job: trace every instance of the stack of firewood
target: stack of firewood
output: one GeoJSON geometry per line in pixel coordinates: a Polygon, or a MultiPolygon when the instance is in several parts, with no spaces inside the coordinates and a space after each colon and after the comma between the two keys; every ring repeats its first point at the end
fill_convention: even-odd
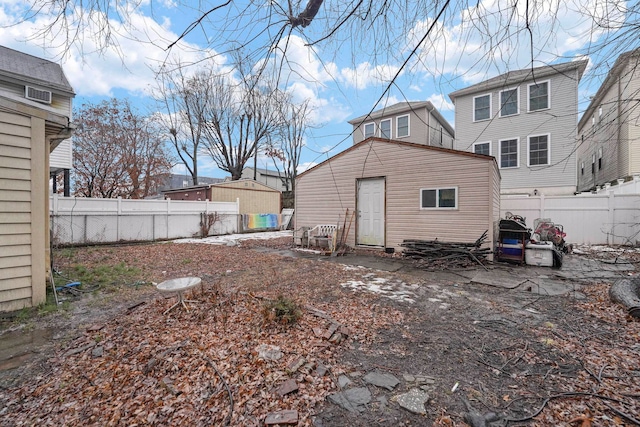
{"type": "Polygon", "coordinates": [[[492,252],[491,248],[482,247],[487,238],[487,231],[485,231],[479,239],[472,243],[446,242],[437,240],[425,240],[405,239],[401,245],[405,248],[403,251],[403,256],[416,260],[421,267],[442,269],[466,267],[475,264],[479,264],[483,267],[487,257],[492,252]]]}

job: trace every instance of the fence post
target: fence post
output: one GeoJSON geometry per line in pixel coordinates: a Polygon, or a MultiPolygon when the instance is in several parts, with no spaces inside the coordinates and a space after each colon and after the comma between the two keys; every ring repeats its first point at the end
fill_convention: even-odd
{"type": "Polygon", "coordinates": [[[607,244],[615,244],[615,235],[614,231],[616,226],[615,221],[615,195],[613,191],[608,194],[608,211],[609,209],[608,216],[609,224],[611,225],[610,229],[607,233],[607,244]],[[612,238],[612,242],[609,241],[609,236],[613,237],[612,238]]]}
{"type": "Polygon", "coordinates": [[[121,220],[122,212],[122,197],[118,195],[117,200],[117,210],[116,231],[116,241],[120,241],[121,220]]]}

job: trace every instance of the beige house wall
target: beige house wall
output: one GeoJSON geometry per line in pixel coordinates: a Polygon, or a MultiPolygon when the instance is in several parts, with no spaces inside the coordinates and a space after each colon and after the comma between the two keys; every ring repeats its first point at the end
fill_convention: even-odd
{"type": "Polygon", "coordinates": [[[46,201],[48,151],[45,147],[45,123],[43,119],[0,111],[0,311],[8,311],[39,304],[46,300],[46,256],[48,221],[46,201]]]}
{"type": "Polygon", "coordinates": [[[207,199],[214,202],[235,202],[239,200],[239,214],[279,214],[281,211],[281,192],[253,180],[238,180],[225,182],[208,186],[200,186],[176,190],[164,191],[165,197],[174,200],[194,200],[203,201],[207,199]]]}
{"type": "Polygon", "coordinates": [[[252,180],[241,180],[237,181],[231,181],[213,185],[210,188],[210,193],[211,201],[217,201],[234,202],[238,199],[240,200],[239,213],[242,214],[255,213],[268,214],[279,214],[281,211],[281,192],[273,189],[267,186],[252,180]]]}
{"type": "MultiPolygon", "coordinates": [[[[488,242],[493,246],[495,222],[499,219],[499,197],[500,179],[494,158],[440,148],[395,141],[369,140],[356,145],[298,176],[296,186],[295,227],[342,223],[347,209],[356,210],[357,183],[360,178],[385,178],[385,247],[393,247],[400,251],[403,239],[417,239],[462,242],[473,242],[488,229],[488,242]],[[420,208],[420,188],[445,188],[458,187],[458,208],[454,210],[429,210],[420,208]]],[[[351,227],[347,242],[351,247],[356,244],[357,217],[351,227]]]]}

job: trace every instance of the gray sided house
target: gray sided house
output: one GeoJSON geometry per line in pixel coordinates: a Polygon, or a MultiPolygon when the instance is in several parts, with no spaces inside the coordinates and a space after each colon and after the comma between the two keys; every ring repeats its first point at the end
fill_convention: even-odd
{"type": "Polygon", "coordinates": [[[638,102],[640,95],[640,50],[634,50],[620,55],[580,120],[578,126],[579,143],[577,148],[578,164],[577,170],[578,184],[578,191],[584,191],[640,173],[640,110],[638,102]]]}
{"type": "Polygon", "coordinates": [[[353,126],[353,142],[356,144],[370,137],[378,137],[384,139],[391,139],[419,144],[437,146],[447,148],[452,148],[455,135],[454,130],[429,100],[420,102],[402,102],[353,119],[348,122],[353,126]]]}
{"type": "Polygon", "coordinates": [[[296,181],[295,216],[295,229],[323,224],[343,224],[347,208],[352,212],[356,211],[346,242],[350,246],[399,249],[404,239],[435,239],[458,242],[473,242],[487,230],[491,247],[494,243],[500,214],[500,173],[493,157],[403,141],[368,138],[299,175],[296,181]]]}
{"type": "Polygon", "coordinates": [[[43,303],[46,298],[46,281],[49,274],[49,215],[48,202],[50,154],[60,142],[70,138],[72,131],[70,120],[70,108],[73,91],[69,85],[60,66],[54,63],[0,47],[0,133],[0,311],[10,311],[43,303]],[[33,68],[23,70],[27,63],[33,68]],[[21,70],[27,72],[26,77],[20,74],[21,70]]]}
{"type": "Polygon", "coordinates": [[[495,156],[502,176],[501,194],[541,194],[554,195],[571,194],[576,191],[576,135],[578,111],[578,85],[588,61],[583,60],[510,72],[454,92],[448,95],[455,105],[456,138],[455,143],[456,149],[495,156]]]}
{"type": "MultiPolygon", "coordinates": [[[[72,99],[75,95],[61,67],[56,63],[7,48],[0,45],[0,95],[11,100],[35,106],[49,112],[72,118],[72,99]]],[[[69,193],[69,172],[72,167],[72,140],[68,138],[57,143],[49,157],[49,173],[53,178],[60,173],[64,174],[65,181],[64,192],[67,197],[69,193]]]]}
{"type": "Polygon", "coordinates": [[[255,174],[255,180],[272,188],[281,191],[291,191],[291,186],[284,172],[271,170],[264,168],[245,167],[242,171],[241,179],[254,179],[255,174]]]}

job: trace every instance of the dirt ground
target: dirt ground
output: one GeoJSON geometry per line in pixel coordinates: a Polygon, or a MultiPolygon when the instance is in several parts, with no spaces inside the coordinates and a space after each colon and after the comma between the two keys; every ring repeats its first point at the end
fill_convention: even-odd
{"type": "MultiPolygon", "coordinates": [[[[290,238],[266,241],[247,241],[236,247],[171,243],[81,248],[54,255],[55,266],[66,273],[105,265],[134,267],[136,273],[124,283],[115,283],[70,301],[66,309],[50,314],[3,321],[0,339],[0,425],[168,425],[263,425],[281,411],[297,411],[297,425],[332,426],[451,426],[474,425],[603,426],[640,425],[640,324],[607,298],[609,283],[593,283],[581,289],[584,297],[541,295],[466,282],[461,272],[432,272],[408,268],[395,273],[322,260],[290,257],[254,248],[287,249],[290,238]],[[176,300],[159,294],[150,283],[183,276],[201,276],[204,286],[193,292],[190,312],[179,309],[163,314],[176,300]],[[300,317],[295,324],[279,324],[272,303],[281,296],[298,304],[300,317]],[[362,394],[349,405],[336,404],[338,395],[356,389],[362,394]],[[417,411],[406,410],[401,404],[409,391],[420,400],[417,411]],[[377,383],[372,373],[391,381],[391,385],[377,383]]],[[[574,256],[620,257],[608,252],[574,256]]],[[[635,253],[627,253],[626,261],[637,262],[635,253]]]]}

